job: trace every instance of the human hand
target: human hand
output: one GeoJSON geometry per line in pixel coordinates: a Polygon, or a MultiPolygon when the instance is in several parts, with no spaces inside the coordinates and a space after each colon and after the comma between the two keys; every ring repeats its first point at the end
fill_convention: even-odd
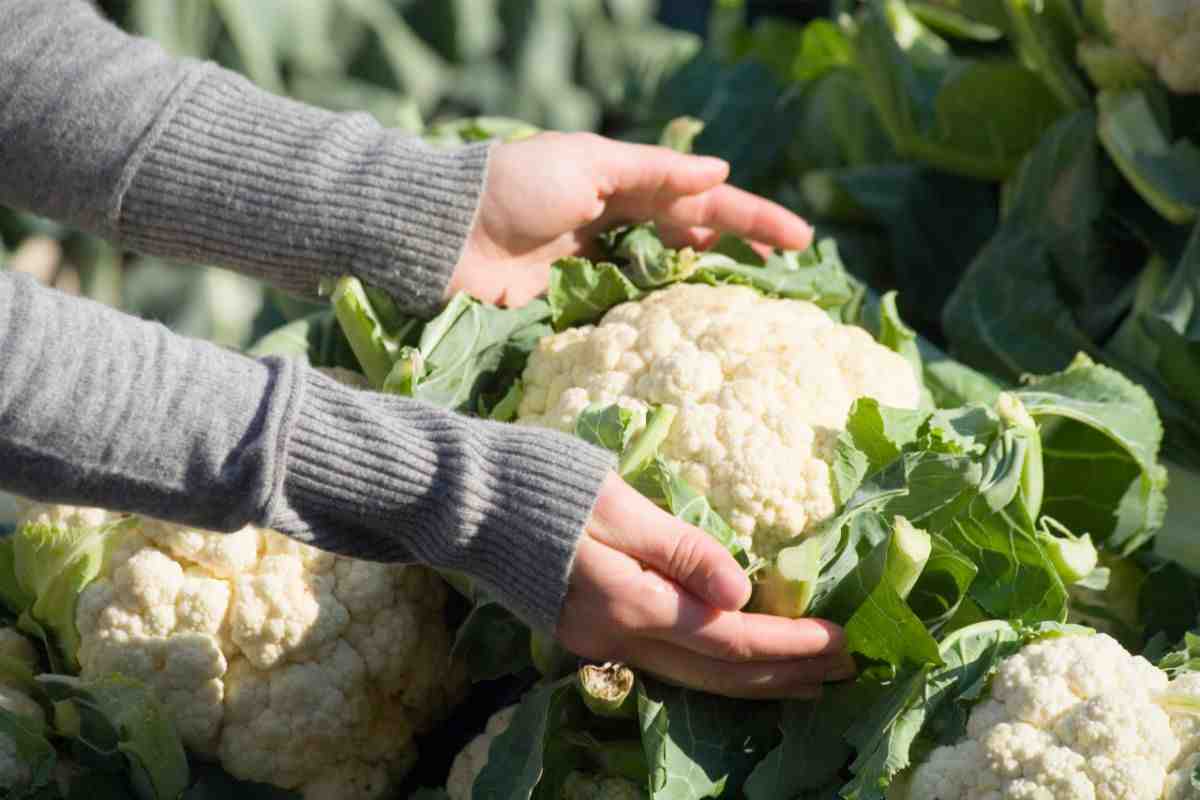
{"type": "Polygon", "coordinates": [[[854,662],[843,649],[843,633],[836,625],[815,619],[793,619],[740,612],[751,595],[751,583],[732,556],[710,536],[664,512],[614,474],[603,483],[597,503],[579,545],[557,633],[562,645],[579,656],[600,661],[617,661],[647,670],[680,685],[718,694],[749,699],[816,697],[824,681],[847,679],[854,674],[854,662]]]}
{"type": "Polygon", "coordinates": [[[761,243],[786,249],[804,249],[810,245],[813,231],[804,221],[782,207],[726,184],[729,166],[719,159],[681,154],[663,147],[622,143],[592,134],[544,133],[528,139],[497,145],[490,156],[488,176],[476,219],[448,289],[448,296],[462,289],[483,301],[512,306],[523,305],[544,291],[553,260],[586,252],[599,233],[622,222],[654,220],[671,245],[704,247],[714,241],[718,232],[734,233],[761,243]]]}

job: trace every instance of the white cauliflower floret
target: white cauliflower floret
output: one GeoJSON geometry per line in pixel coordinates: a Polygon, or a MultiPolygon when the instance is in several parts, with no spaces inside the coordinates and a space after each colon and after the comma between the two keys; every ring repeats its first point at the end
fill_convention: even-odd
{"type": "Polygon", "coordinates": [[[471,800],[473,784],[488,762],[488,752],[493,740],[507,730],[518,707],[514,705],[497,711],[489,718],[484,731],[477,736],[460,751],[453,762],[448,776],[446,788],[450,800],[471,800]]]}
{"type": "MultiPolygon", "coordinates": [[[[443,615],[446,585],[427,568],[356,561],[320,551],[272,531],[251,528],[225,535],[140,518],[109,534],[118,537],[103,573],[81,593],[75,610],[82,678],[120,672],[152,686],[172,717],[188,749],[218,759],[233,776],[298,791],[310,800],[334,797],[367,800],[382,796],[415,762],[414,737],[444,715],[466,687],[465,669],[450,659],[451,636],[443,615]]],[[[30,506],[27,512],[44,521],[73,524],[103,522],[108,516],[96,510],[30,506]]]]}
{"type": "Polygon", "coordinates": [[[835,440],[855,399],[866,396],[892,407],[916,408],[921,390],[910,364],[856,326],[837,324],[816,305],[804,301],[768,298],[747,287],[679,284],[610,310],[597,325],[573,328],[540,340],[523,375],[524,392],[517,419],[521,423],[572,431],[578,415],[590,405],[619,403],[643,411],[650,405],[669,404],[680,409],[661,453],[734,527],[744,548],[765,556],[809,530],[836,510],[829,469],[835,440]]]}
{"type": "Polygon", "coordinates": [[[1104,0],[1104,10],[1106,21],[1117,43],[1157,70],[1159,78],[1173,91],[1180,93],[1200,93],[1200,0],[1104,0]]]}
{"type": "MultiPolygon", "coordinates": [[[[1173,718],[1159,701],[1168,686],[1167,675],[1139,656],[1132,656],[1106,634],[1053,637],[1032,643],[1000,664],[991,682],[990,697],[972,709],[964,741],[936,749],[911,774],[908,798],[934,800],[1153,800],[1188,797],[1189,768],[1200,760],[1186,754],[1194,747],[1195,724],[1180,717],[1173,718]]],[[[1198,694],[1200,678],[1178,679],[1176,692],[1198,694]]]]}

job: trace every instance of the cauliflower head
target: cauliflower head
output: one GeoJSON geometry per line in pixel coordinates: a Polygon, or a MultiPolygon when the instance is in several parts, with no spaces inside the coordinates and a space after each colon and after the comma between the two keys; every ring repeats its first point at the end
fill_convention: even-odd
{"type": "Polygon", "coordinates": [[[1176,692],[1200,697],[1200,675],[1184,675],[1168,683],[1168,676],[1140,656],[1133,656],[1107,634],[1065,636],[1036,641],[1001,663],[992,681],[989,697],[973,709],[967,725],[967,737],[954,745],[938,747],[910,774],[907,797],[937,800],[1180,800],[1190,796],[1190,769],[1200,758],[1200,716],[1172,713],[1162,699],[1176,692]]]}
{"type": "MultiPolygon", "coordinates": [[[[232,776],[299,791],[307,800],[379,798],[415,760],[413,737],[442,717],[466,689],[465,669],[450,658],[451,635],[444,617],[445,583],[425,567],[360,562],[320,551],[270,530],[248,527],[234,533],[215,533],[139,518],[109,534],[119,537],[101,574],[79,596],[75,614],[82,678],[119,672],[151,686],[173,719],[188,750],[219,761],[232,776]]],[[[24,519],[55,523],[104,523],[105,511],[33,505],[25,508],[24,519]]]]}
{"type": "Polygon", "coordinates": [[[662,449],[663,456],[731,523],[745,549],[764,556],[805,533],[836,510],[829,468],[837,435],[843,429],[852,402],[865,395],[893,407],[916,408],[921,388],[909,363],[858,327],[835,323],[824,310],[806,301],[768,298],[748,287],[677,284],[638,301],[616,305],[595,325],[569,329],[541,340],[526,364],[518,422],[572,432],[578,417],[589,405],[618,403],[639,413],[656,404],[669,404],[680,410],[662,449]]]}
{"type": "Polygon", "coordinates": [[[1200,92],[1200,0],[1104,0],[1105,19],[1118,45],[1155,69],[1160,79],[1174,92],[1193,94],[1200,92]]]}

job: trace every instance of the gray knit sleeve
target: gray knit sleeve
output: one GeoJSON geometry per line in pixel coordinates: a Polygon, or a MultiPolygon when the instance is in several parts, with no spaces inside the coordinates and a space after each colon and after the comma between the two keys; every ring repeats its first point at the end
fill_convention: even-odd
{"type": "Polygon", "coordinates": [[[366,114],[334,114],[272,95],[216,65],[170,58],[156,43],[124,34],[80,0],[0,0],[0,203],[52,217],[144,253],[230,267],[297,294],[313,294],[322,277],[350,273],[393,294],[405,310],[428,315],[437,308],[471,226],[488,165],[486,144],[442,151],[382,126],[366,114]]]}
{"type": "Polygon", "coordinates": [[[139,320],[99,304],[41,287],[25,276],[0,273],[0,489],[45,501],[95,505],[153,516],[213,530],[230,531],[251,523],[274,528],[322,549],[370,560],[413,561],[459,570],[481,581],[498,599],[535,627],[552,632],[557,621],[578,539],[602,481],[613,465],[609,455],[576,439],[548,431],[476,420],[411,400],[350,389],[299,362],[275,358],[256,360],[205,342],[177,336],[158,324],[139,320]]]}

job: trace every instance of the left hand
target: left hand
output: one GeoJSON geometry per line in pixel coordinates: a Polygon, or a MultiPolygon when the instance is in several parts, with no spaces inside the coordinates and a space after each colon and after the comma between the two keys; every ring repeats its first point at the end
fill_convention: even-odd
{"type": "Polygon", "coordinates": [[[812,229],[807,223],[781,206],[726,184],[730,166],[720,159],[682,154],[663,147],[629,144],[586,133],[544,133],[528,139],[496,145],[490,156],[488,175],[473,228],[448,286],[447,297],[462,290],[486,302],[520,307],[546,290],[551,263],[562,257],[587,253],[599,232],[624,222],[654,220],[670,245],[705,247],[724,231],[783,249],[806,249],[812,241],[812,229]]]}

